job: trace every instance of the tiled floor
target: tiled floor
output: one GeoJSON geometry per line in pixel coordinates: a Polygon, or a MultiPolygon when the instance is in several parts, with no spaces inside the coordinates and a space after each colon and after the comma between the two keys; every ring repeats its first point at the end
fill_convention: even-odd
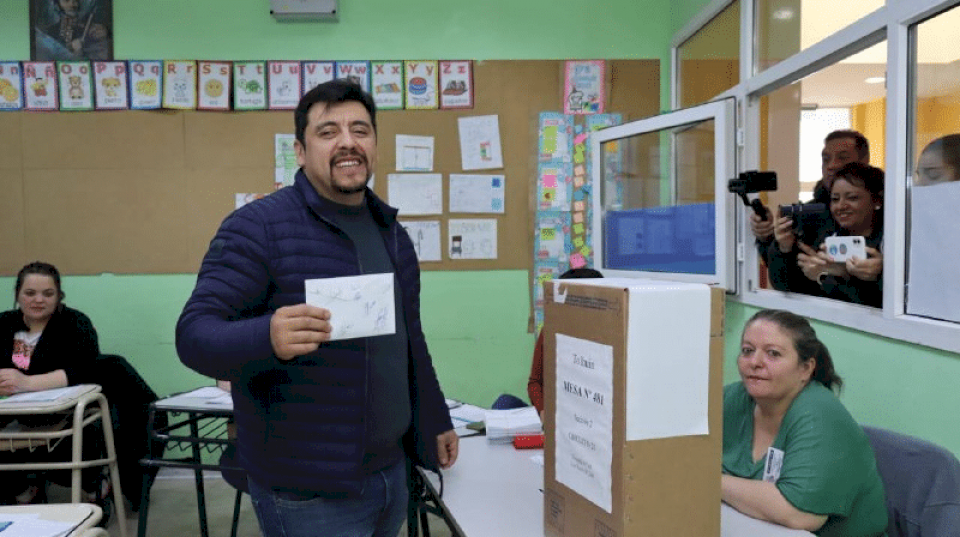
{"type": "MultiPolygon", "coordinates": [[[[152,488],[146,537],[184,537],[200,535],[199,521],[193,472],[163,468],[152,488]]],[[[207,472],[205,476],[205,490],[210,537],[229,537],[235,497],[235,490],[221,478],[217,472],[207,472]]],[[[257,521],[248,495],[243,495],[241,503],[241,511],[237,537],[261,537],[257,521]]],[[[440,519],[433,517],[430,521],[431,537],[450,537],[450,531],[440,519]]],[[[51,502],[69,501],[69,490],[52,486],[49,494],[51,502]]],[[[137,537],[138,513],[128,513],[127,530],[129,537],[137,537]]],[[[111,536],[117,537],[121,534],[115,517],[107,527],[111,536]]],[[[406,537],[406,531],[404,526],[397,537],[406,537]]]]}

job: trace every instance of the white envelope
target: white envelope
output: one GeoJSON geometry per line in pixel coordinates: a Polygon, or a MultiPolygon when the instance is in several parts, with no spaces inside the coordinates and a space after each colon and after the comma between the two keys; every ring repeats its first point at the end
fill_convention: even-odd
{"type": "Polygon", "coordinates": [[[390,273],[346,277],[305,280],[306,303],[331,311],[330,322],[332,326],[331,341],[396,333],[394,293],[394,275],[390,273]]]}

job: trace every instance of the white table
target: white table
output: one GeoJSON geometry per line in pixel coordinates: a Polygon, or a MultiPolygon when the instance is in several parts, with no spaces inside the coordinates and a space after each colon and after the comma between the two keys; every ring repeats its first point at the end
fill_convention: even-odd
{"type": "Polygon", "coordinates": [[[0,449],[9,451],[22,450],[52,449],[58,442],[68,439],[72,444],[72,458],[68,461],[53,461],[12,463],[0,464],[0,471],[13,470],[50,470],[63,469],[71,471],[71,502],[79,505],[81,494],[81,472],[84,468],[108,466],[116,513],[121,536],[126,537],[126,515],[119,478],[119,472],[114,444],[113,429],[108,403],[99,385],[83,384],[52,390],[20,393],[0,401],[0,416],[35,416],[46,415],[55,417],[62,414],[62,421],[52,426],[34,427],[0,431],[0,449]],[[102,424],[103,442],[107,452],[106,457],[94,459],[83,459],[82,436],[86,426],[99,420],[102,424]]]}
{"type": "Polygon", "coordinates": [[[95,528],[102,518],[102,509],[97,505],[81,503],[73,504],[45,504],[17,506],[0,506],[0,521],[5,514],[16,515],[36,515],[37,519],[71,524],[74,528],[66,534],[68,537],[100,534],[103,535],[107,532],[102,532],[95,528]]]}
{"type": "MultiPolygon", "coordinates": [[[[543,467],[530,459],[535,455],[543,456],[543,450],[518,450],[509,444],[490,444],[485,437],[461,438],[458,460],[452,468],[443,472],[443,497],[437,501],[453,533],[462,537],[488,537],[543,536],[543,467]]],[[[804,531],[794,530],[748,517],[726,505],[721,504],[721,537],[808,537],[813,534],[804,531]]],[[[440,481],[433,472],[422,471],[428,479],[429,493],[436,498],[440,481]]]]}
{"type": "MultiPolygon", "coordinates": [[[[151,403],[149,410],[148,433],[151,440],[162,440],[166,447],[177,447],[190,451],[191,457],[187,460],[176,458],[166,459],[163,452],[153,453],[139,462],[145,466],[193,469],[196,491],[200,537],[209,537],[209,532],[202,470],[225,470],[219,463],[212,464],[203,462],[202,452],[205,448],[208,452],[223,451],[232,441],[228,433],[228,421],[233,417],[233,406],[230,394],[215,386],[205,386],[185,393],[169,396],[151,403]],[[161,426],[156,422],[159,414],[167,415],[166,426],[161,426]]],[[[146,536],[149,508],[149,487],[141,490],[141,507],[138,520],[138,537],[146,536]]],[[[231,535],[236,535],[241,495],[239,489],[236,494],[231,535]]]]}

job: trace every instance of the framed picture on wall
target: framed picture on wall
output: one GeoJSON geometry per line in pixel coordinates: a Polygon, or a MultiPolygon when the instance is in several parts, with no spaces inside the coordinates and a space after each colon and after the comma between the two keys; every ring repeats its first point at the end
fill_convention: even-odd
{"type": "Polygon", "coordinates": [[[42,61],[113,60],[113,23],[112,18],[113,0],[29,0],[30,14],[31,60],[42,61]]]}

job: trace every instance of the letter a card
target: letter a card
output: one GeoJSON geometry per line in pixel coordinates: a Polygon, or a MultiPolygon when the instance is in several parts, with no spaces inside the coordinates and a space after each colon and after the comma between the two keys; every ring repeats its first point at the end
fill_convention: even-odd
{"type": "Polygon", "coordinates": [[[97,110],[119,110],[129,108],[129,101],[127,67],[127,63],[123,61],[93,61],[95,97],[95,106],[97,110]]]}
{"type": "Polygon", "coordinates": [[[197,105],[197,89],[196,62],[187,60],[164,60],[163,93],[163,107],[174,109],[195,109],[197,105]]]}
{"type": "Polygon", "coordinates": [[[129,72],[130,96],[130,109],[157,109],[161,107],[163,86],[162,81],[163,63],[158,60],[148,60],[146,61],[132,61],[128,62],[129,72]]]}
{"type": "Polygon", "coordinates": [[[441,61],[439,73],[440,79],[440,109],[466,109],[473,108],[473,96],[472,61],[467,60],[463,61],[441,61]]]}
{"type": "Polygon", "coordinates": [[[203,110],[217,110],[222,111],[230,109],[231,66],[230,62],[198,61],[199,96],[198,109],[203,110]]]}
{"type": "Polygon", "coordinates": [[[405,89],[406,96],[405,109],[438,109],[438,93],[437,89],[438,81],[437,71],[438,61],[406,61],[404,65],[405,89]]]}
{"type": "Polygon", "coordinates": [[[18,110],[23,108],[23,91],[22,70],[19,62],[0,62],[0,110],[18,110]]]}

